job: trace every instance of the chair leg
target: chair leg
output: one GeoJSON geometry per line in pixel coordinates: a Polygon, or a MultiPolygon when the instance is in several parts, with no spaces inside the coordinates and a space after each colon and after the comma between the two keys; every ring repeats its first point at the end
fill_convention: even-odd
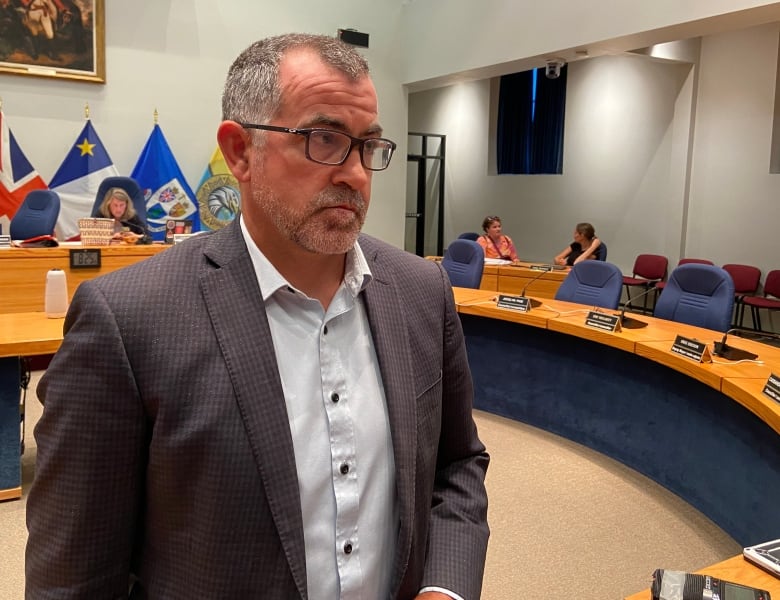
{"type": "Polygon", "coordinates": [[[753,329],[756,331],[761,331],[760,315],[758,307],[754,306],[751,306],[751,310],[753,323],[753,329]]]}

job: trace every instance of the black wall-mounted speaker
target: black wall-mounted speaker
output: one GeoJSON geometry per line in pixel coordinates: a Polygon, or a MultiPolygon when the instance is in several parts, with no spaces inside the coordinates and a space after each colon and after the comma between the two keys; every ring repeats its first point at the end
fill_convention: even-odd
{"type": "Polygon", "coordinates": [[[344,42],[355,46],[367,48],[369,47],[369,34],[360,32],[353,29],[338,29],[338,38],[344,42]]]}

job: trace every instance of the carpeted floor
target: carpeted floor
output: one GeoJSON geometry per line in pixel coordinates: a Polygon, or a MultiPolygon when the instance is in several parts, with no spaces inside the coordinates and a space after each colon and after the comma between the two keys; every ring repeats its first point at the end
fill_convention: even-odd
{"type": "MultiPolygon", "coordinates": [[[[691,507],[651,481],[604,456],[562,438],[504,418],[477,411],[475,416],[482,438],[492,456],[487,482],[490,500],[489,518],[492,531],[482,596],[486,600],[538,600],[544,598],[575,598],[579,600],[619,600],[648,586],[651,572],[658,567],[680,570],[695,570],[741,552],[737,543],[691,507]]],[[[42,372],[34,372],[27,412],[26,451],[23,460],[23,499],[0,503],[0,600],[21,600],[24,588],[24,545],[27,537],[24,519],[26,494],[33,476],[36,450],[32,432],[41,410],[33,391],[42,372]]]]}

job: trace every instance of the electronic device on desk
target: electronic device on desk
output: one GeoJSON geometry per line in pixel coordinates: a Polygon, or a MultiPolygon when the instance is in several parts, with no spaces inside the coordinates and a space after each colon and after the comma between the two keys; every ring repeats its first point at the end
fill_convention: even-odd
{"type": "Polygon", "coordinates": [[[718,579],[708,575],[701,575],[661,569],[657,569],[653,574],[653,582],[651,586],[652,600],[772,600],[768,591],[718,579]]]}
{"type": "Polygon", "coordinates": [[[718,356],[734,361],[743,360],[754,360],[759,356],[754,353],[750,352],[734,347],[727,345],[726,341],[729,333],[736,335],[740,333],[740,329],[729,329],[724,334],[721,341],[714,343],[714,353],[718,356]]]}
{"type": "Polygon", "coordinates": [[[568,267],[564,265],[552,264],[533,264],[528,267],[532,270],[539,270],[547,272],[550,271],[562,271],[567,269],[568,267]]]}
{"type": "Polygon", "coordinates": [[[760,544],[743,548],[743,555],[745,559],[766,571],[776,577],[780,578],[780,538],[760,544]]]}
{"type": "Polygon", "coordinates": [[[10,235],[0,235],[0,248],[10,248],[11,246],[11,239],[10,235]]]}

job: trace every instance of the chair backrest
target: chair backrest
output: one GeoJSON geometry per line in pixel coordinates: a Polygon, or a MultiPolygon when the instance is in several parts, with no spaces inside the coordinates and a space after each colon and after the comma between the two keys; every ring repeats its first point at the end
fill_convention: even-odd
{"type": "Polygon", "coordinates": [[[663,280],[666,275],[668,264],[668,260],[665,256],[653,254],[639,254],[636,259],[632,270],[634,277],[639,277],[650,280],[663,280]]]}
{"type": "Polygon", "coordinates": [[[714,263],[708,259],[690,258],[681,258],[678,262],[678,266],[685,264],[702,264],[713,265],[714,263]]]}
{"type": "Polygon", "coordinates": [[[133,206],[136,212],[137,216],[146,227],[148,225],[147,220],[145,199],[142,191],[138,183],[133,178],[122,176],[111,176],[104,179],[100,184],[98,188],[90,216],[95,217],[101,217],[99,211],[105,195],[112,188],[117,187],[122,189],[129,195],[133,202],[133,206]]]}
{"type": "Polygon", "coordinates": [[[764,285],[764,295],[770,295],[780,299],[780,270],[772,270],[768,272],[764,285]]]}
{"type": "Polygon", "coordinates": [[[595,259],[601,261],[606,261],[607,257],[607,246],[601,239],[599,246],[596,250],[595,255],[595,259]]]}
{"type": "Polygon", "coordinates": [[[484,250],[476,241],[462,239],[457,239],[450,244],[445,252],[442,262],[442,266],[446,271],[453,286],[479,289],[484,265],[484,250]]]}
{"type": "Polygon", "coordinates": [[[55,192],[50,190],[34,190],[29,192],[11,220],[9,231],[11,238],[17,240],[23,240],[43,235],[53,235],[56,223],[59,216],[61,204],[59,195],[55,192]]]}
{"type": "Polygon", "coordinates": [[[761,274],[760,269],[754,266],[739,264],[724,264],[722,267],[732,278],[734,282],[734,289],[736,294],[752,294],[756,292],[759,286],[761,274]]]}
{"type": "Polygon", "coordinates": [[[676,267],[672,272],[662,293],[657,300],[654,311],[654,316],[664,319],[725,332],[730,328],[734,303],[734,283],[728,272],[718,266],[695,263],[690,263],[676,267]]]}
{"type": "Polygon", "coordinates": [[[458,239],[465,239],[475,241],[480,237],[480,234],[475,232],[464,232],[458,236],[458,239]]]}
{"type": "Polygon", "coordinates": [[[616,265],[607,262],[589,260],[575,264],[556,292],[555,299],[612,309],[618,308],[622,289],[622,272],[616,265]]]}

